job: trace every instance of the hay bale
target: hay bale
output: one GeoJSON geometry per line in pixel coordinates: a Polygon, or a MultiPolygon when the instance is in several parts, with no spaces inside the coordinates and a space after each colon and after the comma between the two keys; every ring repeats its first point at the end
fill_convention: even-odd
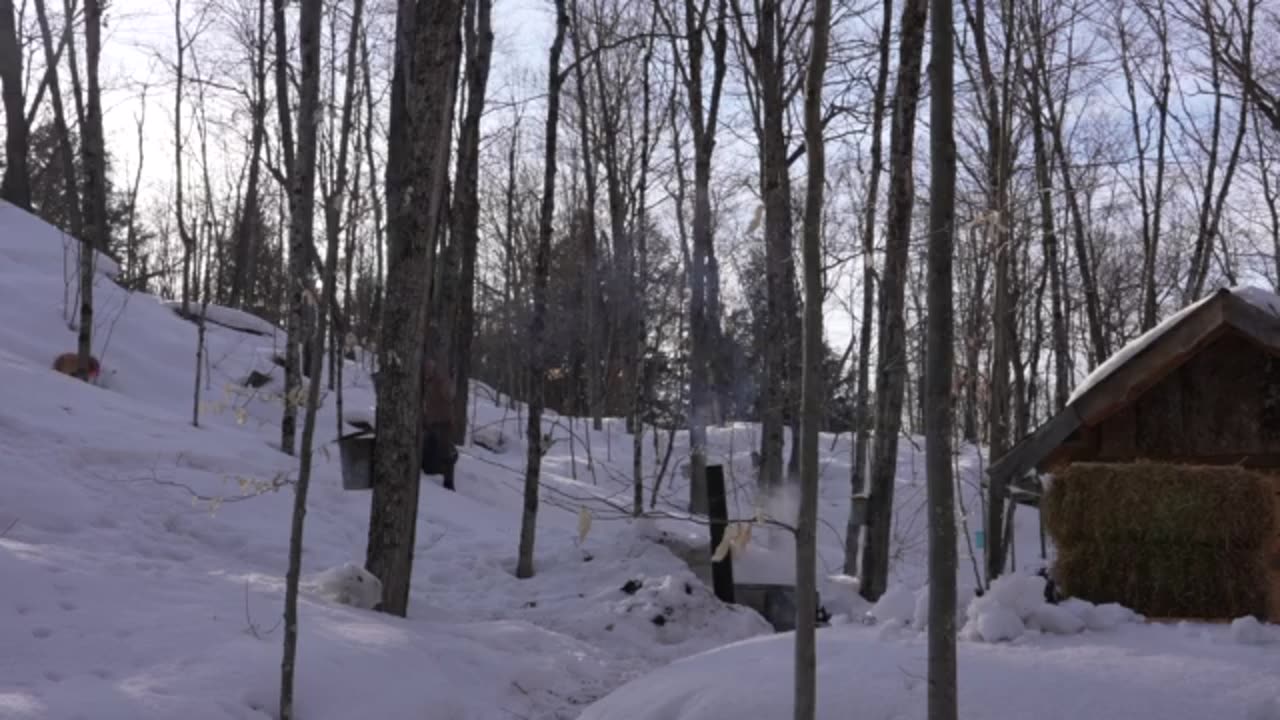
{"type": "Polygon", "coordinates": [[[1256,548],[1269,540],[1275,520],[1270,485],[1263,475],[1235,466],[1197,466],[1138,462],[1130,463],[1073,463],[1055,475],[1042,502],[1046,528],[1059,546],[1083,542],[1112,541],[1131,543],[1209,543],[1244,548],[1256,548]]]}
{"type": "Polygon", "coordinates": [[[1170,618],[1226,619],[1249,615],[1266,617],[1268,592],[1263,550],[1206,544],[1136,544],[1117,542],[1086,542],[1060,547],[1053,572],[1056,581],[1067,594],[1097,603],[1117,602],[1147,616],[1170,618]]]}

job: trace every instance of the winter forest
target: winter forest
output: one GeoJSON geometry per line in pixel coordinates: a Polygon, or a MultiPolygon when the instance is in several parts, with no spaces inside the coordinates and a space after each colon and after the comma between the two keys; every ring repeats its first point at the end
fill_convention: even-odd
{"type": "Polygon", "coordinates": [[[0,0],[0,71],[4,106],[3,199],[73,237],[66,283],[80,369],[102,345],[94,275],[109,260],[123,289],[167,301],[199,337],[182,362],[196,368],[190,423],[208,413],[209,333],[227,308],[284,329],[274,446],[295,460],[278,715],[295,718],[293,677],[309,660],[297,646],[307,492],[320,447],[344,427],[345,373],[368,373],[377,426],[366,569],[382,583],[381,612],[406,617],[414,575],[424,363],[439,363],[452,386],[452,444],[468,447],[476,426],[475,382],[519,418],[521,507],[505,527],[519,578],[533,578],[548,452],[557,445],[544,420],[578,417],[584,434],[612,431],[632,455],[608,508],[636,520],[656,514],[664,472],[684,493],[669,513],[708,514],[707,468],[722,461],[708,433],[743,422],[753,425],[748,482],[761,498],[795,493],[794,542],[794,718],[812,720],[819,714],[817,542],[830,532],[843,538],[841,574],[869,604],[891,591],[900,454],[923,436],[927,549],[927,707],[930,720],[966,717],[957,686],[957,636],[965,616],[954,578],[976,574],[985,585],[1016,567],[1008,559],[1011,489],[984,477],[967,522],[984,531],[984,550],[971,572],[958,552],[975,527],[957,528],[959,460],[972,447],[991,463],[1067,406],[1078,383],[1128,343],[1222,286],[1280,288],[1280,4],[1266,0],[108,0],[0,0]],[[826,528],[819,521],[819,483],[831,436],[843,437],[845,520],[826,528]],[[687,433],[687,448],[671,454],[676,432],[687,433]]]}

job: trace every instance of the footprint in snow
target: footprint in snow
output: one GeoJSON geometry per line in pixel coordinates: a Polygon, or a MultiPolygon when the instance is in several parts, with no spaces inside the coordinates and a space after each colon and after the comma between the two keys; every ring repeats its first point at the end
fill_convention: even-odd
{"type": "Polygon", "coordinates": [[[39,627],[32,630],[33,637],[40,639],[47,639],[53,634],[53,630],[46,627],[39,627]]]}

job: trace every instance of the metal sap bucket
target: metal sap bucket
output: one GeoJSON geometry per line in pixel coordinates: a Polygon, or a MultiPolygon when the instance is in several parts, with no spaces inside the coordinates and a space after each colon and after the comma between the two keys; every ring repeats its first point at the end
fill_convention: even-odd
{"type": "Polygon", "coordinates": [[[372,486],[375,434],[367,430],[361,430],[338,438],[340,454],[343,490],[369,490],[372,486]]]}

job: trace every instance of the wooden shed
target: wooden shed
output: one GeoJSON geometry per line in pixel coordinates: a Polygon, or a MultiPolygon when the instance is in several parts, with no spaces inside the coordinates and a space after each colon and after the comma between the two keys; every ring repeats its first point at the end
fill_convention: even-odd
{"type": "MultiPolygon", "coordinates": [[[[1244,287],[1218,290],[1128,344],[1091,374],[1077,389],[1066,406],[989,467],[989,478],[1006,484],[1014,501],[1037,506],[1042,493],[1041,476],[1076,462],[1129,463],[1140,461],[1196,465],[1234,465],[1257,470],[1272,477],[1274,510],[1280,518],[1280,297],[1265,290],[1244,287]]],[[[1269,619],[1280,623],[1280,532],[1276,531],[1265,563],[1270,580],[1269,619]]]]}

